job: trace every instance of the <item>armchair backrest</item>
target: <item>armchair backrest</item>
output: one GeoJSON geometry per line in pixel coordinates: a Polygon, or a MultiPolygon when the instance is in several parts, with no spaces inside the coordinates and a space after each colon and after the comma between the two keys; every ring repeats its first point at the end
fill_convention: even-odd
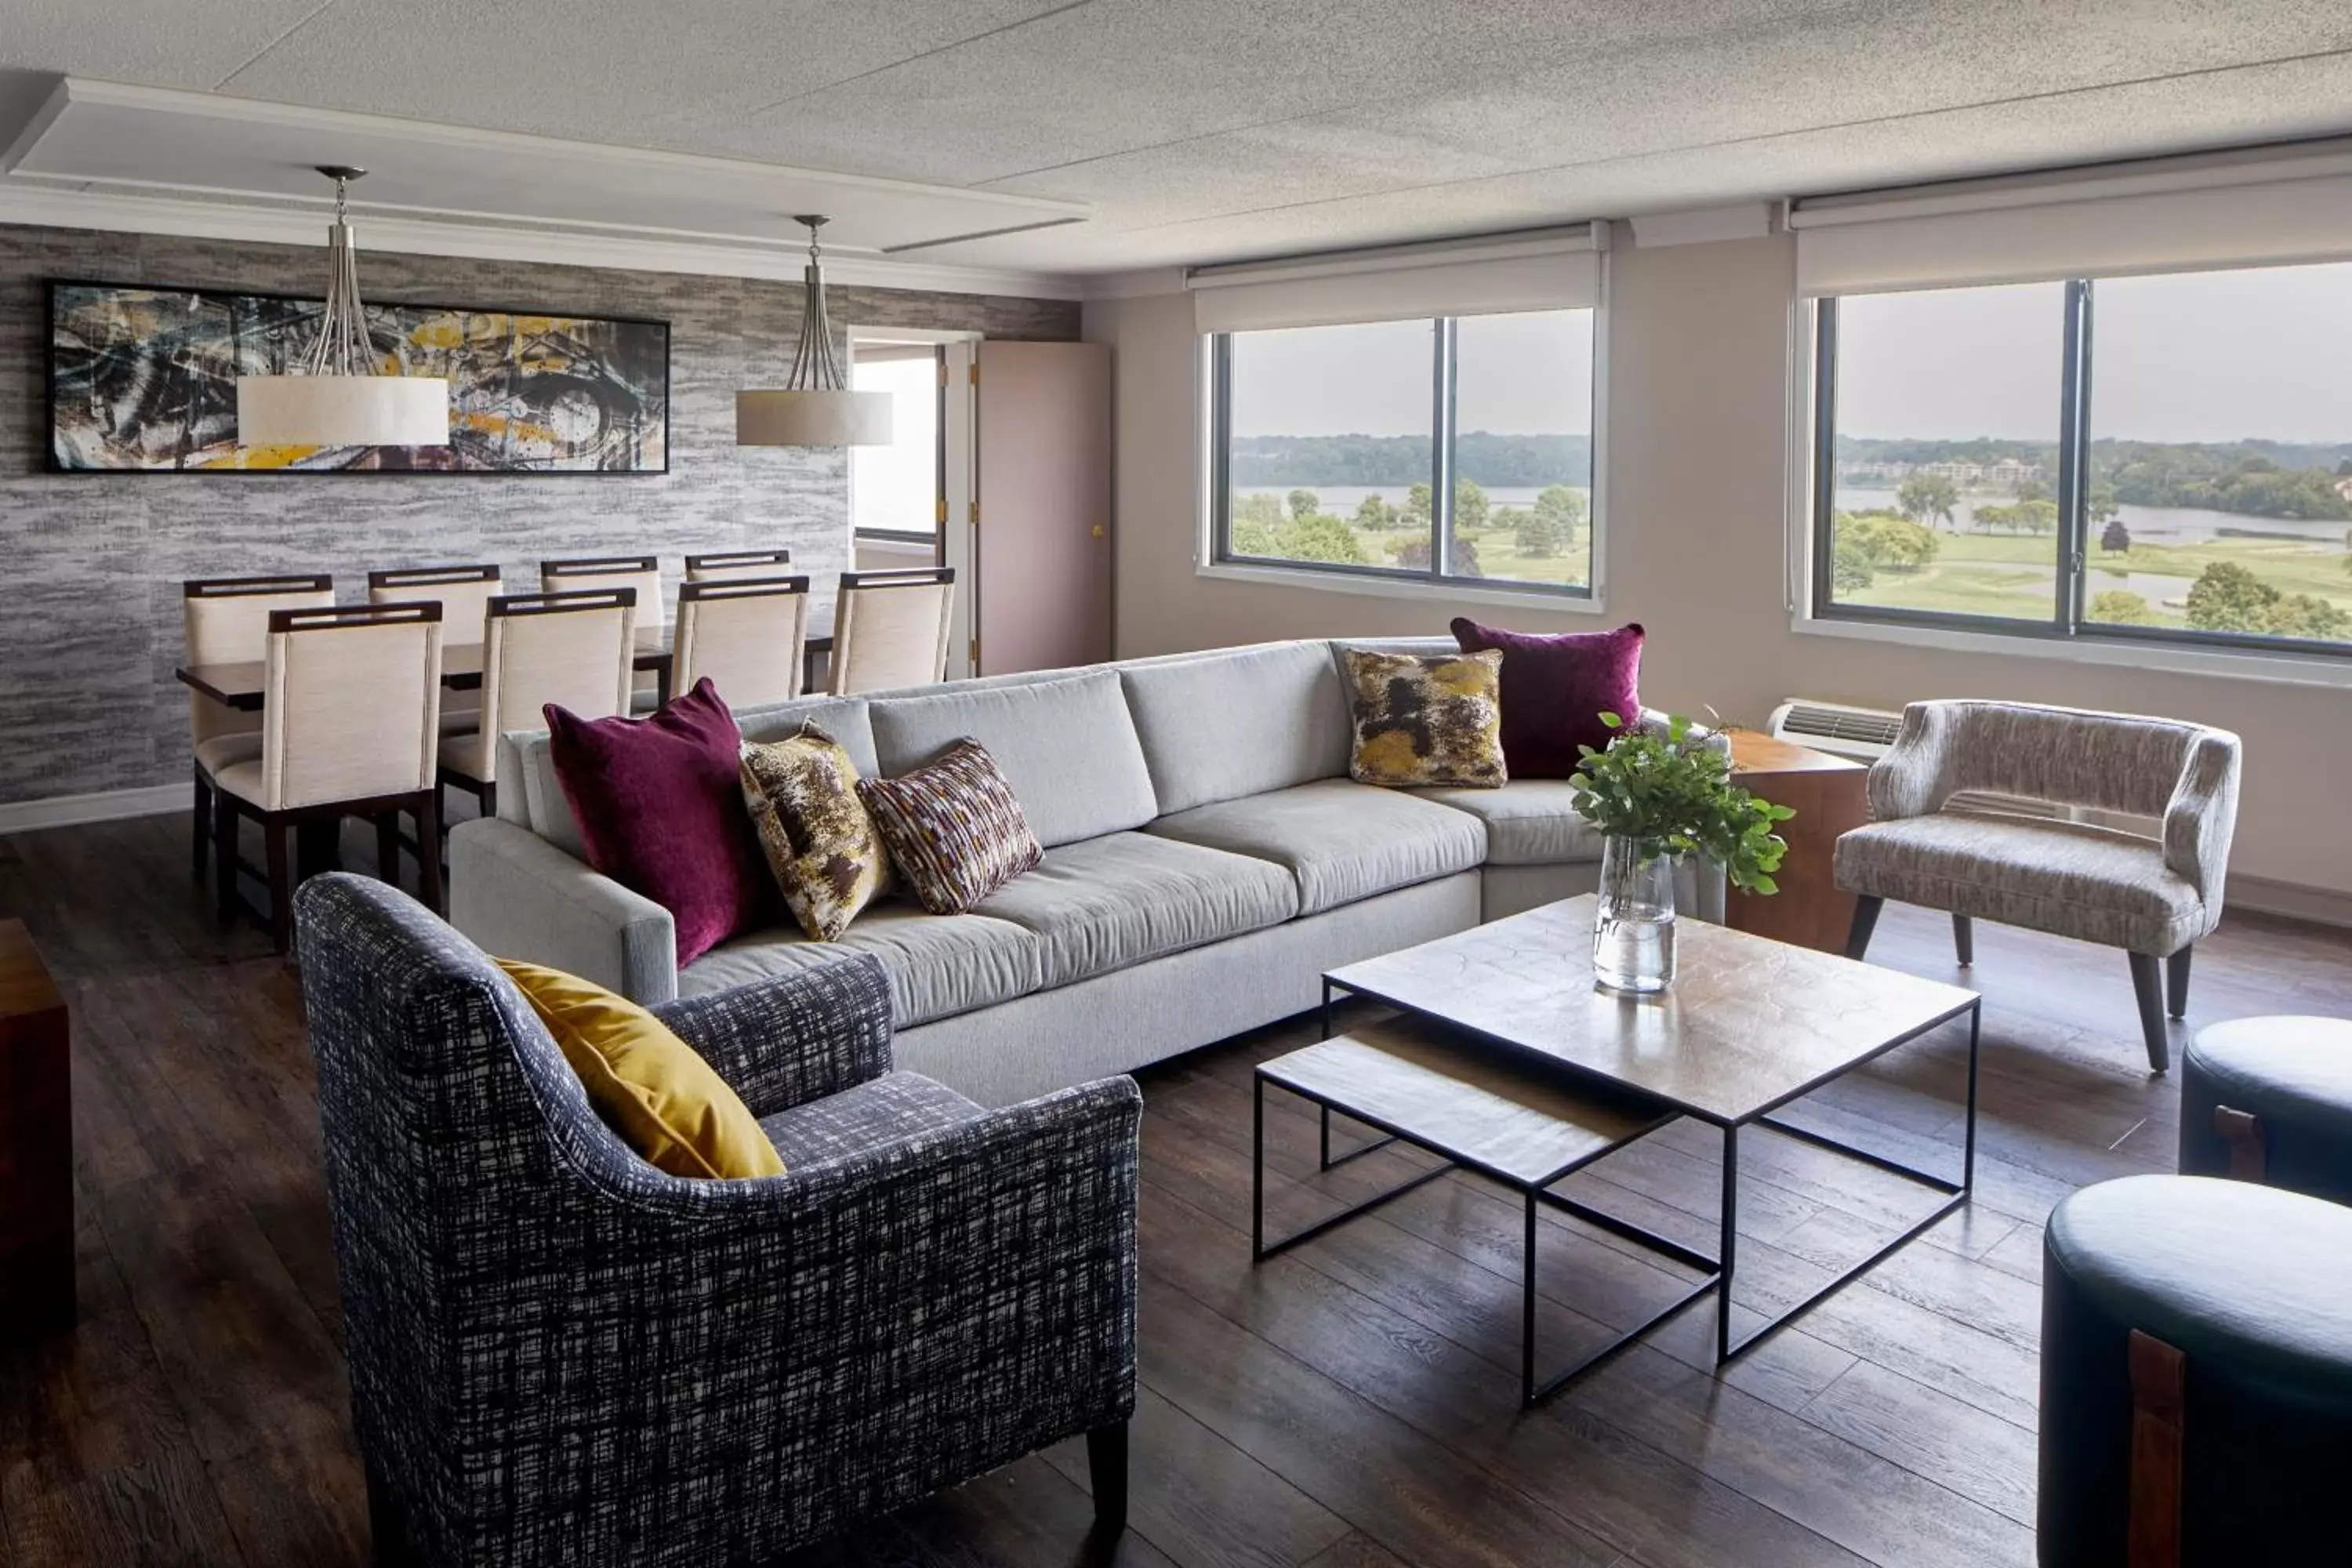
{"type": "Polygon", "coordinates": [[[2223,771],[2234,794],[2237,737],[2201,725],[2171,720],[1993,700],[1948,700],[1910,703],[1895,749],[1873,769],[1868,789],[1874,815],[1881,819],[1925,815],[1939,809],[1958,792],[1983,792],[2060,805],[2155,817],[2165,817],[2200,750],[2212,754],[2200,767],[2223,771]]]}

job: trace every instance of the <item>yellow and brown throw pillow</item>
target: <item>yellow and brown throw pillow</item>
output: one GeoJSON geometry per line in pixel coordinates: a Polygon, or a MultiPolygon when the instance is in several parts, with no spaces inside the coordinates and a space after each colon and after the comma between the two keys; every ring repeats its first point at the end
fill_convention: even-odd
{"type": "Polygon", "coordinates": [[[1350,648],[1340,650],[1352,712],[1354,739],[1349,772],[1357,782],[1391,787],[1448,786],[1500,787],[1507,778],[1501,742],[1499,681],[1502,656],[1498,651],[1421,655],[1350,648]]]}
{"type": "Polygon", "coordinates": [[[895,778],[860,780],[857,788],[887,847],[894,865],[928,913],[950,914],[965,911],[1041,861],[1044,854],[1008,782],[981,742],[968,737],[954,741],[934,762],[895,778]]]}
{"type": "Polygon", "coordinates": [[[810,722],[796,735],[774,742],[745,744],[739,762],[743,795],[770,869],[797,922],[809,939],[828,942],[837,939],[865,908],[888,889],[888,854],[857,791],[858,776],[848,753],[822,729],[810,722]]]}
{"type": "Polygon", "coordinates": [[[783,1173],[784,1166],[768,1137],[736,1092],[683,1040],[644,1007],[592,983],[556,969],[501,959],[496,962],[537,1012],[586,1090],[592,1105],[639,1155],[666,1173],[692,1178],[760,1177],[783,1173]]]}

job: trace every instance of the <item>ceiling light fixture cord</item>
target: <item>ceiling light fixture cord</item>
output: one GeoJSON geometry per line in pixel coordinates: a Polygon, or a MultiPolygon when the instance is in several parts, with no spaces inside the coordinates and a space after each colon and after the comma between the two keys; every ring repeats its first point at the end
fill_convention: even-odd
{"type": "Polygon", "coordinates": [[[346,216],[347,187],[356,170],[329,169],[336,182],[334,220],[331,228],[328,295],[319,331],[304,360],[304,372],[309,374],[357,376],[379,374],[358,288],[356,254],[346,216]]]}
{"type": "Polygon", "coordinates": [[[818,234],[827,218],[803,216],[795,219],[809,229],[809,260],[804,271],[804,299],[800,337],[786,387],[791,391],[846,391],[849,380],[835,350],[824,295],[818,234]]]}

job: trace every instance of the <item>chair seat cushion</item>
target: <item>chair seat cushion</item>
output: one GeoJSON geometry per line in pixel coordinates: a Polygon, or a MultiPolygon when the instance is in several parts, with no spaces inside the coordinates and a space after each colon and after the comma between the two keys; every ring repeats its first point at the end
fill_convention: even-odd
{"type": "Polygon", "coordinates": [[[1601,858],[1603,835],[1573,809],[1571,787],[1563,779],[1516,778],[1500,789],[1441,788],[1418,791],[1418,796],[1476,816],[1485,825],[1486,838],[1485,863],[1490,866],[1540,866],[1595,862],[1601,858]]]}
{"type": "Polygon", "coordinates": [[[1415,795],[1338,778],[1193,808],[1153,822],[1147,833],[1273,862],[1289,871],[1297,885],[1300,915],[1309,915],[1388,891],[1478,867],[1486,851],[1486,827],[1475,816],[1415,795]]]}
{"type": "Polygon", "coordinates": [[[918,1134],[943,1131],[983,1113],[983,1108],[933,1079],[911,1072],[893,1071],[836,1094],[795,1106],[761,1120],[760,1126],[789,1170],[801,1170],[827,1161],[848,1157],[918,1134]]]}
{"type": "Polygon", "coordinates": [[[212,771],[213,783],[217,791],[236,796],[257,805],[265,798],[267,785],[263,763],[257,755],[249,759],[237,761],[212,771]]]}
{"type": "Polygon", "coordinates": [[[263,751],[263,739],[259,731],[215,735],[194,744],[194,762],[209,774],[216,774],[225,768],[240,762],[258,760],[263,751]]]}
{"type": "Polygon", "coordinates": [[[1055,986],[1282,922],[1297,914],[1300,900],[1294,879],[1283,867],[1264,860],[1142,833],[1124,832],[1057,847],[1046,852],[1037,868],[1014,879],[976,907],[975,913],[1011,921],[1036,934],[1045,986],[1055,986]]]}
{"type": "Polygon", "coordinates": [[[1841,889],[2158,956],[2168,954],[2207,934],[2214,920],[2193,887],[2165,865],[2159,846],[2146,838],[2089,825],[2002,814],[1948,811],[1870,825],[1841,836],[1834,850],[1835,882],[1841,889]]]}
{"type": "Polygon", "coordinates": [[[901,1029],[1013,999],[1041,988],[1040,941],[1034,933],[1009,921],[975,914],[934,916],[900,899],[870,905],[835,943],[811,942],[789,924],[746,934],[715,948],[679,973],[677,987],[681,997],[704,994],[811,965],[849,952],[870,952],[882,963],[892,987],[894,1024],[901,1029]]]}

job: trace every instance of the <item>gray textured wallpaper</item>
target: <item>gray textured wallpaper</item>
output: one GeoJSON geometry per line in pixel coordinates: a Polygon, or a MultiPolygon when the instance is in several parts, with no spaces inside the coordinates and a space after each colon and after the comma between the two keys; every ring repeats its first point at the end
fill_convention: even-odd
{"type": "MultiPolygon", "coordinates": [[[[365,299],[664,319],[671,324],[671,472],[660,476],[52,475],[46,472],[45,279],[314,293],[323,285],[323,250],[0,224],[0,803],[180,782],[187,773],[186,691],[172,677],[181,653],[183,579],[289,571],[334,573],[341,598],[361,600],[370,568],[498,560],[517,590],[534,584],[541,557],[658,551],[674,580],[686,552],[789,545],[797,569],[824,581],[848,563],[846,461],[841,452],[739,449],[732,443],[732,395],[741,386],[777,384],[787,370],[800,317],[798,283],[372,253],[361,224],[361,283],[365,299]]],[[[835,322],[976,329],[994,338],[1066,340],[1078,335],[1076,302],[834,288],[828,297],[835,322]]]]}

